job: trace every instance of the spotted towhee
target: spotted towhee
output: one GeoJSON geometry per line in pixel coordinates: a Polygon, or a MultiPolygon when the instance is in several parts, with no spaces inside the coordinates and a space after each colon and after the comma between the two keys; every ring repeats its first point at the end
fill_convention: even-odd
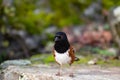
{"type": "MultiPolygon", "coordinates": [[[[71,45],[70,45],[67,37],[65,33],[63,32],[57,32],[55,36],[54,41],[55,41],[53,54],[56,62],[60,65],[60,71],[55,75],[61,75],[61,68],[63,64],[67,64],[71,65],[74,61],[78,61],[80,59],[76,57],[75,58],[74,50],[71,45]]],[[[73,74],[70,74],[71,77],[73,74]]]]}

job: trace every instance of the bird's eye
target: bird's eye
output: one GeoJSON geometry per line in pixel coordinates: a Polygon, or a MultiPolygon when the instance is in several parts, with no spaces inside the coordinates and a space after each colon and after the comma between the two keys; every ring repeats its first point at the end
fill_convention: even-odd
{"type": "Polygon", "coordinates": [[[60,39],[63,37],[60,36],[54,36],[60,39]]]}
{"type": "Polygon", "coordinates": [[[59,39],[61,39],[61,36],[58,36],[59,39]]]}

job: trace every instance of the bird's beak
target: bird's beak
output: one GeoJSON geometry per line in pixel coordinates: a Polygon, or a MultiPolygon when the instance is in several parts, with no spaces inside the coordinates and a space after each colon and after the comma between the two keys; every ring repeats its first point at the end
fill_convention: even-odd
{"type": "Polygon", "coordinates": [[[55,42],[60,40],[59,39],[58,37],[55,37],[55,42]]]}

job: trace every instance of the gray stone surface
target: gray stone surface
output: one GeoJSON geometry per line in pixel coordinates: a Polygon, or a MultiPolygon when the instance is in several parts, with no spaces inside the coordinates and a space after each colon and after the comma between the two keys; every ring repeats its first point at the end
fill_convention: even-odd
{"type": "Polygon", "coordinates": [[[120,68],[103,68],[96,66],[87,66],[85,67],[77,66],[70,68],[72,69],[68,68],[70,69],[63,68],[63,75],[61,76],[56,76],[55,74],[57,73],[58,67],[52,66],[42,65],[38,65],[40,66],[10,66],[2,71],[0,76],[1,76],[2,79],[0,80],[120,80],[120,68]],[[71,70],[73,70],[75,77],[69,77],[68,72],[71,70]]]}
{"type": "Polygon", "coordinates": [[[24,60],[20,59],[22,60],[10,60],[4,61],[4,62],[0,64],[0,68],[6,68],[11,65],[21,66],[30,65],[31,63],[32,62],[28,60],[24,60]]]}

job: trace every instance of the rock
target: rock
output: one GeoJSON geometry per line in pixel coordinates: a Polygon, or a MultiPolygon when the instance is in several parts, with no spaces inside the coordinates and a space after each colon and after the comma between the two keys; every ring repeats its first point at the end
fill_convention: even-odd
{"type": "Polygon", "coordinates": [[[114,9],[113,12],[113,13],[115,17],[119,17],[120,15],[120,7],[118,7],[114,9]]]}
{"type": "Polygon", "coordinates": [[[55,76],[54,73],[55,75],[54,68],[53,71],[50,71],[53,69],[48,68],[48,69],[45,67],[39,67],[41,68],[36,67],[32,67],[28,66],[29,67],[25,66],[27,67],[12,66],[10,66],[4,70],[3,71],[4,75],[3,73],[3,77],[4,79],[2,80],[59,80],[57,79],[62,80],[72,80],[72,78],[64,76],[64,77],[55,76]]]}
{"type": "Polygon", "coordinates": [[[27,60],[9,60],[7,61],[3,61],[5,62],[1,63],[0,67],[3,69],[6,68],[11,65],[21,66],[30,65],[31,63],[31,61],[27,60]]]}
{"type": "Polygon", "coordinates": [[[13,2],[12,0],[4,0],[3,2],[2,0],[2,5],[6,6],[7,7],[12,6],[13,2]]]}
{"type": "Polygon", "coordinates": [[[98,61],[95,57],[95,59],[88,61],[89,66],[90,65],[93,65],[97,64],[97,60],[98,61]]]}
{"type": "Polygon", "coordinates": [[[116,48],[108,48],[107,50],[112,56],[116,56],[118,51],[116,48]]]}
{"type": "Polygon", "coordinates": [[[46,28],[44,32],[47,33],[55,33],[57,31],[57,27],[55,26],[51,26],[47,28],[47,30],[46,28]]]}
{"type": "Polygon", "coordinates": [[[18,30],[7,28],[7,33],[12,36],[20,36],[22,38],[26,38],[27,34],[28,33],[24,30],[18,30]]]}
{"type": "Polygon", "coordinates": [[[113,14],[118,21],[120,21],[120,6],[119,6],[113,10],[113,14]]]}
{"type": "Polygon", "coordinates": [[[51,52],[54,44],[53,42],[49,41],[46,46],[45,48],[46,52],[51,52]]]}
{"type": "Polygon", "coordinates": [[[27,44],[28,49],[34,49],[38,47],[38,45],[32,37],[27,37],[25,40],[26,46],[27,44]]]}
{"type": "Polygon", "coordinates": [[[120,68],[102,68],[98,66],[90,66],[92,67],[86,66],[87,67],[83,66],[74,66],[73,65],[72,69],[65,68],[64,67],[63,74],[62,76],[57,76],[55,75],[59,68],[57,68],[54,66],[49,66],[48,68],[48,64],[47,66],[38,66],[40,67],[34,66],[10,66],[3,70],[2,71],[0,74],[0,76],[1,80],[119,80],[120,78],[120,68]],[[67,71],[68,71],[72,70],[73,68],[73,71],[75,76],[73,77],[69,77],[69,75],[67,71]]]}
{"type": "Polygon", "coordinates": [[[84,16],[91,20],[96,21],[94,22],[98,21],[101,22],[103,19],[103,17],[101,13],[100,13],[102,10],[102,4],[101,0],[97,0],[99,1],[93,2],[86,10],[85,8],[84,15],[84,16]]]}

